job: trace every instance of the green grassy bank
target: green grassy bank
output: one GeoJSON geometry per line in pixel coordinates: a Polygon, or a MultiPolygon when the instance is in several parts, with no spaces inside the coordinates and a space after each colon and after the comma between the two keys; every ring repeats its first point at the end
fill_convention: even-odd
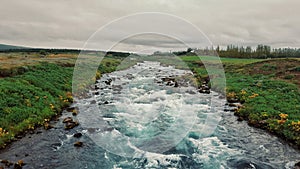
{"type": "MultiPolygon", "coordinates": [[[[294,144],[300,147],[300,105],[299,72],[298,67],[300,66],[300,62],[295,59],[276,59],[272,60],[250,59],[243,59],[221,58],[224,68],[226,76],[226,94],[228,102],[237,101],[243,104],[233,112],[239,117],[239,120],[247,120],[250,125],[264,129],[280,137],[285,140],[294,144]]],[[[204,77],[208,76],[204,66],[200,66],[196,64],[200,59],[196,56],[184,56],[182,58],[199,77],[204,77]]],[[[212,62],[217,58],[207,57],[201,57],[199,58],[212,62]]]]}
{"type": "Polygon", "coordinates": [[[0,79],[0,146],[2,147],[11,141],[14,140],[15,136],[23,134],[24,131],[33,129],[39,126],[44,125],[48,122],[50,118],[60,113],[64,107],[68,106],[72,102],[71,85],[71,81],[73,68],[67,67],[63,67],[58,65],[46,63],[41,64],[29,67],[29,69],[25,74],[0,79]]]}
{"type": "MultiPolygon", "coordinates": [[[[71,104],[73,100],[72,95],[72,79],[74,66],[74,61],[68,60],[68,64],[64,64],[58,57],[56,62],[53,63],[51,58],[49,62],[42,62],[30,63],[30,65],[26,65],[26,71],[8,73],[6,77],[0,78],[0,147],[4,147],[17,137],[23,135],[26,131],[33,130],[38,127],[43,126],[48,129],[50,119],[60,114],[62,110],[71,104]]],[[[108,57],[103,59],[97,71],[95,79],[100,77],[101,74],[114,71],[121,62],[123,58],[114,58],[108,57]]],[[[123,64],[123,68],[131,65],[135,63],[123,64]]],[[[10,68],[5,68],[4,71],[9,72],[10,68]]],[[[19,67],[14,66],[10,69],[18,69],[19,67]]],[[[20,66],[25,67],[21,63],[20,66]]]]}

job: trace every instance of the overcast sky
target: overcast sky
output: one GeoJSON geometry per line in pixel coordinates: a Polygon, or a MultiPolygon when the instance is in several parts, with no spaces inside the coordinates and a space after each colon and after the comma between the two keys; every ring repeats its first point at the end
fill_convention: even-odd
{"type": "MultiPolygon", "coordinates": [[[[92,34],[100,28],[119,18],[136,13],[147,12],[159,12],[171,14],[177,16],[198,27],[212,43],[214,45],[225,45],[229,44],[246,45],[268,44],[274,47],[300,47],[300,0],[179,0],[88,0],[84,1],[80,0],[25,0],[1,0],[0,11],[0,43],[37,47],[82,48],[92,34]]],[[[145,46],[141,50],[148,46],[167,46],[177,41],[171,38],[153,36],[152,39],[149,35],[139,36],[133,36],[121,42],[120,49],[129,50],[138,46],[145,46]]],[[[163,27],[170,32],[179,33],[184,34],[189,37],[187,41],[198,41],[198,37],[191,36],[186,29],[181,31],[173,29],[165,25],[170,25],[167,20],[163,23],[155,21],[155,17],[136,23],[131,23],[130,30],[134,30],[138,24],[144,25],[148,22],[148,28],[163,27]]],[[[129,27],[125,28],[115,25],[108,34],[98,37],[98,43],[105,46],[107,42],[115,41],[118,35],[128,31],[129,27]]],[[[182,27],[177,22],[177,27],[182,27]]]]}

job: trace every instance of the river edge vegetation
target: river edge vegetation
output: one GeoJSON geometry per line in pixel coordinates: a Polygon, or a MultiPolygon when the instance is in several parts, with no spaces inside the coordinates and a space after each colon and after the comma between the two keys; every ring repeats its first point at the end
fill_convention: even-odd
{"type": "MultiPolygon", "coordinates": [[[[0,140],[0,148],[4,148],[13,141],[21,137],[25,134],[36,129],[38,127],[43,127],[50,130],[51,126],[50,121],[61,114],[62,110],[73,104],[72,87],[72,79],[75,62],[79,53],[70,51],[57,54],[47,54],[41,57],[40,52],[18,53],[7,53],[0,55],[0,140]]],[[[101,73],[108,73],[114,71],[123,58],[117,57],[105,57],[102,61],[96,73],[95,80],[101,76],[101,73]]],[[[77,111],[75,108],[71,111],[77,111]]],[[[76,114],[78,112],[72,112],[76,114]]],[[[132,64],[127,65],[131,66],[132,64]]]]}
{"type": "MultiPolygon", "coordinates": [[[[53,53],[48,51],[33,51],[29,52],[6,52],[0,54],[0,96],[0,146],[3,147],[27,131],[33,130],[40,126],[49,127],[49,120],[61,113],[63,109],[69,106],[73,100],[71,92],[72,88],[71,84],[74,65],[78,52],[74,51],[57,52],[53,53]]],[[[247,120],[250,125],[264,129],[299,147],[300,147],[300,82],[300,60],[294,59],[249,59],[221,58],[225,70],[227,83],[226,86],[226,94],[228,102],[239,102],[243,104],[237,107],[234,113],[239,117],[238,120],[247,120]]],[[[204,65],[201,63],[201,59],[211,60],[213,62],[212,56],[205,56],[201,57],[184,55],[177,57],[181,60],[194,72],[198,80],[201,81],[208,78],[204,65]]],[[[121,62],[124,63],[124,59],[128,54],[115,55],[115,53],[110,53],[102,61],[99,67],[95,78],[99,78],[102,74],[116,70],[121,62]]],[[[128,63],[123,65],[121,69],[134,64],[140,60],[127,60],[128,63]]]]}
{"type": "MultiPolygon", "coordinates": [[[[247,120],[249,125],[266,130],[267,131],[278,136],[284,140],[295,145],[300,149],[300,70],[300,60],[291,58],[281,59],[243,59],[221,58],[226,74],[226,95],[229,105],[233,105],[238,102],[242,104],[237,104],[234,113],[238,118],[238,120],[247,120]]],[[[182,59],[188,63],[193,72],[203,78],[208,76],[205,72],[205,67],[196,65],[199,58],[195,56],[183,56],[182,59]]]]}

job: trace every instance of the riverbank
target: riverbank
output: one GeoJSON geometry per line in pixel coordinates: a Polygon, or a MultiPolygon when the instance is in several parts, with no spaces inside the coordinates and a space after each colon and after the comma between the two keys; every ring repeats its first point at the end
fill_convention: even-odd
{"type": "MultiPolygon", "coordinates": [[[[72,79],[75,60],[78,54],[73,53],[65,54],[50,54],[41,58],[37,53],[29,53],[24,54],[20,53],[5,53],[3,57],[1,53],[0,59],[5,62],[0,63],[0,93],[0,148],[4,148],[10,143],[23,137],[27,133],[31,133],[37,128],[42,126],[46,129],[49,129],[53,127],[50,123],[51,120],[56,118],[61,115],[61,112],[73,102],[72,89],[72,79]]],[[[123,59],[118,57],[108,57],[103,59],[94,78],[94,81],[101,76],[101,73],[106,73],[114,71],[123,59]]],[[[135,63],[133,62],[127,66],[135,63]]]]}
{"type": "MultiPolygon", "coordinates": [[[[267,60],[249,59],[239,59],[221,58],[223,63],[226,75],[226,93],[227,99],[230,105],[236,107],[234,111],[235,115],[238,116],[240,121],[246,120],[249,125],[266,130],[267,131],[300,148],[300,88],[300,70],[299,72],[300,61],[296,59],[271,59],[267,60]],[[242,103],[240,104],[232,104],[234,103],[242,103]]],[[[199,58],[192,56],[186,56],[181,58],[189,63],[190,68],[192,69],[194,73],[201,77],[204,77],[208,76],[204,66],[199,66],[199,58]]],[[[208,56],[203,58],[209,60],[208,56]]]]}
{"type": "Polygon", "coordinates": [[[25,135],[25,131],[29,132],[40,126],[44,126],[45,129],[53,127],[48,123],[52,118],[59,115],[63,109],[70,105],[73,101],[71,90],[71,82],[73,67],[64,67],[54,64],[42,63],[40,64],[28,67],[28,70],[22,74],[11,77],[1,78],[0,81],[0,99],[1,97],[0,106],[1,115],[0,122],[0,146],[3,148],[12,141],[25,135]]]}

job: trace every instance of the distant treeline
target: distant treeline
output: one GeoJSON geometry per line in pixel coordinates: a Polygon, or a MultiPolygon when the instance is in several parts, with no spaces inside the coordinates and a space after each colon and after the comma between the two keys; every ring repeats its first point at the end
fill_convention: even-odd
{"type": "Polygon", "coordinates": [[[106,53],[102,51],[88,50],[70,49],[56,49],[38,48],[24,48],[20,49],[5,49],[1,50],[0,48],[0,53],[21,52],[19,53],[30,53],[35,52],[33,53],[38,53],[41,55],[53,54],[70,53],[78,54],[81,52],[87,52],[96,53],[101,52],[99,53],[104,53],[107,55],[105,56],[123,57],[128,57],[131,53],[126,52],[122,52],[110,51],[106,52],[106,53]]]}
{"type": "Polygon", "coordinates": [[[300,49],[294,48],[277,48],[271,49],[271,47],[267,45],[259,45],[254,49],[253,49],[249,46],[246,47],[242,46],[239,47],[234,45],[231,45],[227,46],[226,50],[223,50],[218,47],[216,47],[216,51],[219,55],[221,57],[227,57],[246,58],[279,58],[296,57],[300,57],[300,49]]]}
{"type": "Polygon", "coordinates": [[[55,49],[39,48],[24,48],[22,49],[8,49],[0,50],[0,53],[4,53],[17,52],[24,52],[24,53],[28,52],[28,53],[32,52],[49,53],[53,54],[60,53],[80,53],[81,50],[75,49],[55,49]]]}
{"type": "Polygon", "coordinates": [[[300,58],[300,49],[298,48],[277,48],[271,49],[271,47],[267,45],[259,45],[255,48],[253,48],[249,46],[243,47],[245,46],[228,45],[226,49],[222,49],[218,46],[214,48],[214,47],[202,49],[195,49],[189,48],[185,51],[183,51],[173,52],[173,54],[178,56],[185,55],[202,55],[226,57],[239,58],[292,58],[290,57],[296,58],[300,58]]]}

